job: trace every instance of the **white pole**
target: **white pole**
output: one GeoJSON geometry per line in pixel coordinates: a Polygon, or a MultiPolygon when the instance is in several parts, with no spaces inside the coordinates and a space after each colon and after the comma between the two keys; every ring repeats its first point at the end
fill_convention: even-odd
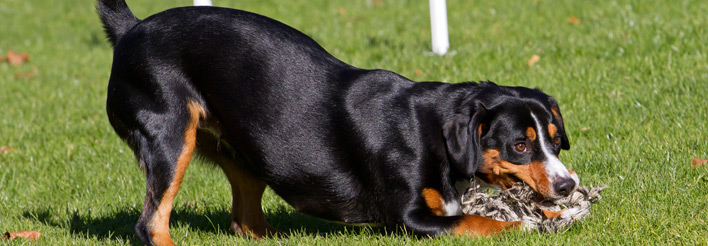
{"type": "Polygon", "coordinates": [[[212,6],[211,0],[194,0],[194,6],[212,6]]]}
{"type": "Polygon", "coordinates": [[[447,21],[446,4],[446,0],[429,0],[430,8],[431,23],[432,45],[433,53],[440,55],[444,55],[449,48],[448,25],[447,21]]]}

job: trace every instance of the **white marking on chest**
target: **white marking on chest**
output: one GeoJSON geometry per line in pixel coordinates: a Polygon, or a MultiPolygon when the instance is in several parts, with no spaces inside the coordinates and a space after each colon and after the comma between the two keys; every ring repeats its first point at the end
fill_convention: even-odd
{"type": "Polygon", "coordinates": [[[531,113],[532,118],[535,122],[539,138],[539,142],[541,146],[541,149],[546,159],[545,162],[545,169],[548,175],[551,184],[557,178],[571,178],[570,174],[567,169],[564,165],[552,152],[546,141],[547,129],[543,128],[539,120],[535,114],[531,113]]]}

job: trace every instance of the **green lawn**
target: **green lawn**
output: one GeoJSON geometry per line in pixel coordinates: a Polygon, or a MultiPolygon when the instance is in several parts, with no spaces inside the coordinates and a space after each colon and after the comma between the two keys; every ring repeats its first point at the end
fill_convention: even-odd
{"type": "MultiPolygon", "coordinates": [[[[561,159],[581,176],[581,184],[608,184],[602,200],[592,208],[592,215],[563,234],[510,232],[496,237],[417,239],[404,235],[385,236],[377,228],[340,226],[297,213],[269,190],[263,200],[267,218],[277,228],[296,232],[291,238],[254,241],[228,234],[230,199],[228,182],[218,169],[195,162],[188,170],[173,211],[171,236],[181,245],[246,243],[322,245],[474,244],[562,245],[609,244],[708,244],[708,167],[691,167],[691,157],[708,158],[708,17],[708,0],[647,1],[455,0],[448,0],[451,53],[442,57],[430,55],[428,1],[380,0],[353,1],[335,0],[282,1],[266,0],[214,1],[218,5],[244,9],[273,17],[308,34],[337,57],[358,67],[389,69],[415,80],[439,80],[449,82],[489,80],[502,84],[539,87],[559,100],[571,141],[571,150],[561,153],[561,159]],[[536,53],[541,59],[531,68],[527,62],[536,53]],[[317,237],[318,232],[330,232],[328,237],[317,237]],[[573,15],[579,22],[568,21],[573,15]]],[[[18,66],[0,62],[0,145],[13,148],[3,155],[0,150],[0,231],[38,230],[44,235],[36,244],[48,245],[79,244],[131,244],[139,242],[132,232],[144,198],[145,180],[126,145],[114,134],[105,116],[104,103],[112,55],[94,10],[93,0],[1,0],[0,5],[0,53],[3,57],[10,50],[29,53],[30,61],[18,66]]],[[[191,0],[173,1],[132,0],[128,2],[140,19],[167,8],[191,4],[191,0]]],[[[25,240],[14,240],[8,244],[21,245],[25,240]]]]}

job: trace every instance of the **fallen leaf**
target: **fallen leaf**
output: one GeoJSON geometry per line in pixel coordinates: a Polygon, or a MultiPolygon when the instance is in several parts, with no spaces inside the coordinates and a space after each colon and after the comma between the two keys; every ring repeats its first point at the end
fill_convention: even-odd
{"type": "Polygon", "coordinates": [[[590,130],[590,127],[583,127],[582,126],[581,131],[586,131],[590,130]]]}
{"type": "Polygon", "coordinates": [[[708,165],[708,159],[703,159],[693,158],[692,161],[692,166],[696,167],[700,166],[704,166],[708,165]]]}
{"type": "Polygon", "coordinates": [[[39,71],[37,67],[33,67],[31,73],[25,72],[21,72],[15,73],[14,78],[17,79],[23,78],[27,79],[31,79],[35,77],[39,74],[39,71]]]}
{"type": "Polygon", "coordinates": [[[19,237],[20,238],[28,239],[33,240],[37,240],[41,237],[41,233],[36,231],[21,231],[17,232],[6,232],[2,238],[4,240],[8,239],[12,240],[19,237]]]}
{"type": "Polygon", "coordinates": [[[418,69],[415,69],[414,73],[414,77],[415,75],[416,77],[422,74],[422,71],[418,69]]]}
{"type": "Polygon", "coordinates": [[[14,75],[15,79],[22,78],[30,79],[35,77],[37,75],[30,73],[17,73],[14,75]]]}
{"type": "Polygon", "coordinates": [[[4,146],[0,146],[0,154],[7,154],[11,151],[14,149],[12,147],[4,146]]]}
{"type": "Polygon", "coordinates": [[[530,67],[537,63],[540,59],[540,56],[536,54],[534,54],[528,61],[528,66],[530,67]]]}
{"type": "Polygon", "coordinates": [[[14,51],[10,50],[7,54],[7,59],[11,65],[16,66],[20,65],[23,63],[28,61],[29,59],[29,55],[26,53],[15,53],[14,51]]]}
{"type": "Polygon", "coordinates": [[[379,7],[383,6],[383,3],[379,0],[374,0],[373,2],[374,6],[379,7]]]}
{"type": "Polygon", "coordinates": [[[574,16],[570,16],[572,17],[567,18],[567,22],[571,24],[580,24],[582,21],[576,17],[574,16]]]}
{"type": "Polygon", "coordinates": [[[337,11],[340,16],[346,16],[346,10],[341,7],[340,7],[336,9],[338,10],[337,11]]]}

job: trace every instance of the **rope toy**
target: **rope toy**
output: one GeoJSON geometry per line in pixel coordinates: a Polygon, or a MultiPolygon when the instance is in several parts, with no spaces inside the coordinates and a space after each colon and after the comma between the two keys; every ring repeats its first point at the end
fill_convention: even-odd
{"type": "Polygon", "coordinates": [[[473,214],[501,221],[525,221],[529,229],[537,229],[542,232],[553,233],[567,231],[572,223],[582,219],[590,214],[590,204],[598,202],[601,198],[600,193],[608,186],[590,187],[580,186],[573,192],[569,196],[555,200],[545,200],[526,184],[521,182],[517,183],[509,189],[499,191],[482,188],[473,178],[472,186],[462,195],[462,211],[466,214],[473,214]],[[550,218],[542,211],[560,212],[560,216],[550,218]],[[494,191],[499,192],[494,195],[494,191]]]}

